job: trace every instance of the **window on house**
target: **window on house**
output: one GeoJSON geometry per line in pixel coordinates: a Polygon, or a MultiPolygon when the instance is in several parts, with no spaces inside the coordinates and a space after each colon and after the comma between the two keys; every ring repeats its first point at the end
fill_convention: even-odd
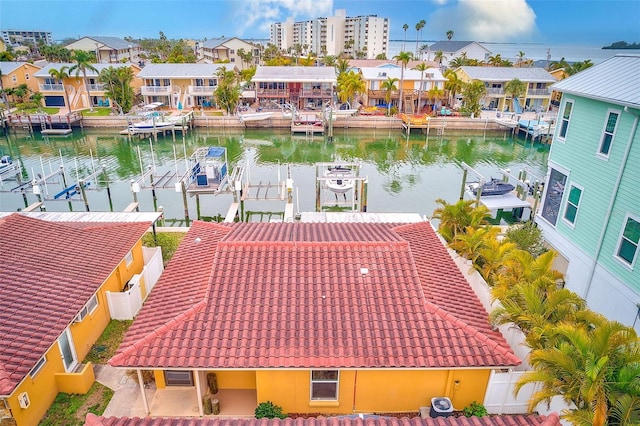
{"type": "Polygon", "coordinates": [[[125,257],[125,260],[126,266],[130,266],[132,264],[133,260],[133,255],[132,251],[129,251],[125,257]]]}
{"type": "Polygon", "coordinates": [[[617,257],[629,265],[633,266],[638,254],[638,248],[640,244],[640,219],[627,216],[624,227],[617,250],[617,257]]]}
{"type": "Polygon", "coordinates": [[[166,386],[194,386],[193,377],[191,371],[186,371],[164,370],[165,382],[166,386]]]}
{"type": "Polygon", "coordinates": [[[541,216],[554,226],[556,224],[561,202],[563,195],[567,176],[558,170],[552,168],[550,173],[543,205],[541,216]]]}
{"type": "Polygon", "coordinates": [[[619,115],[617,112],[609,112],[598,152],[600,154],[608,157],[617,124],[619,115]]]}
{"type": "Polygon", "coordinates": [[[560,132],[559,133],[559,138],[565,139],[571,115],[572,107],[574,102],[568,101],[565,104],[564,109],[562,115],[560,132]]]}
{"type": "Polygon", "coordinates": [[[46,356],[43,356],[36,364],[31,370],[30,373],[29,372],[31,378],[34,378],[37,374],[42,368],[46,362],[46,356]]]}
{"type": "Polygon", "coordinates": [[[17,77],[18,76],[14,75],[12,77],[12,82],[17,82],[17,77]]]}
{"type": "Polygon", "coordinates": [[[337,400],[338,396],[338,390],[339,374],[338,370],[311,370],[311,400],[337,400]]]}
{"type": "Polygon", "coordinates": [[[76,322],[80,322],[87,316],[95,311],[98,305],[97,295],[94,294],[92,297],[85,305],[80,311],[79,313],[76,317],[76,322]]]}
{"type": "Polygon", "coordinates": [[[564,219],[570,223],[575,224],[582,192],[582,189],[575,186],[571,185],[565,208],[564,219]]]}
{"type": "Polygon", "coordinates": [[[25,73],[25,79],[28,80],[30,79],[30,75],[27,73],[25,73]]]}

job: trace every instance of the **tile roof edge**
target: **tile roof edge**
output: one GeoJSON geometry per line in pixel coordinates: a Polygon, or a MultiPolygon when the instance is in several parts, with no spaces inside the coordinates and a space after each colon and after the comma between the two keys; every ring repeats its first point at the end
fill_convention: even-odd
{"type": "Polygon", "coordinates": [[[424,304],[428,310],[434,314],[439,316],[444,320],[462,330],[499,353],[505,358],[505,362],[509,365],[518,365],[523,362],[514,354],[510,348],[506,348],[493,340],[491,337],[483,333],[474,327],[468,324],[464,321],[458,318],[442,308],[425,299],[424,304]]]}
{"type": "Polygon", "coordinates": [[[146,335],[140,338],[122,351],[113,356],[108,362],[109,365],[116,367],[125,365],[127,358],[135,353],[147,343],[151,343],[157,338],[164,335],[174,329],[174,327],[193,317],[207,305],[207,299],[204,299],[170,320],[161,326],[155,329],[146,335]]]}

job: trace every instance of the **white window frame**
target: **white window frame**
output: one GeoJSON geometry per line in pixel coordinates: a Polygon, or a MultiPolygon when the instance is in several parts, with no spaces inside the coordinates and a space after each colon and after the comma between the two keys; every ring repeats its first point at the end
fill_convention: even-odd
{"type": "Polygon", "coordinates": [[[17,77],[16,75],[12,75],[12,82],[15,82],[13,83],[17,82],[17,77]]]}
{"type": "Polygon", "coordinates": [[[46,363],[47,362],[46,357],[46,355],[43,355],[38,361],[34,367],[33,367],[29,373],[30,377],[33,378],[39,373],[46,363]]]}
{"type": "MultiPolygon", "coordinates": [[[[614,256],[615,259],[624,266],[632,270],[634,269],[635,264],[637,260],[640,256],[640,240],[636,245],[636,249],[631,263],[628,263],[627,260],[619,256],[619,252],[624,238],[624,231],[629,220],[630,219],[640,224],[640,217],[632,214],[626,214],[622,224],[615,251],[614,256]]],[[[634,245],[636,243],[630,242],[634,245]]]]}
{"type": "Polygon", "coordinates": [[[621,116],[621,111],[614,109],[608,109],[605,120],[596,156],[602,159],[608,159],[610,154],[613,143],[621,116]],[[614,128],[611,132],[607,132],[607,127],[611,114],[615,114],[617,117],[616,122],[614,128]],[[604,154],[603,149],[605,137],[610,134],[611,138],[608,151],[604,154]]]}
{"type": "Polygon", "coordinates": [[[570,227],[574,228],[578,218],[581,203],[583,198],[584,192],[584,188],[579,185],[575,183],[571,182],[568,186],[569,186],[568,191],[565,192],[567,198],[564,200],[562,218],[565,223],[570,227]],[[580,197],[576,206],[570,200],[570,196],[572,188],[577,188],[580,192],[580,197]],[[573,222],[569,220],[566,216],[567,212],[567,208],[569,205],[574,206],[576,210],[576,213],[573,222]]]}
{"type": "Polygon", "coordinates": [[[340,371],[336,369],[315,369],[310,371],[310,400],[315,401],[337,401],[339,396],[339,391],[340,371]],[[318,383],[335,383],[335,397],[331,398],[323,398],[313,397],[314,391],[313,393],[314,384],[318,383]],[[314,371],[334,371],[337,373],[337,377],[335,380],[321,379],[315,379],[314,381],[313,375],[314,371]]]}
{"type": "Polygon", "coordinates": [[[575,107],[575,103],[573,99],[566,99],[562,105],[562,107],[559,113],[559,121],[560,125],[558,129],[558,135],[557,139],[561,141],[566,141],[566,135],[568,133],[569,127],[571,120],[575,107]],[[567,104],[571,104],[571,110],[568,117],[565,120],[564,116],[564,112],[567,106],[567,104]],[[565,135],[562,137],[562,126],[566,120],[566,126],[565,135]]]}
{"type": "Polygon", "coordinates": [[[125,258],[125,263],[128,268],[131,264],[132,264],[134,259],[132,250],[131,252],[130,250],[126,255],[125,258]]]}
{"type": "Polygon", "coordinates": [[[99,305],[97,294],[94,294],[89,300],[83,307],[80,311],[76,317],[75,322],[81,322],[85,318],[96,310],[99,305]]]}

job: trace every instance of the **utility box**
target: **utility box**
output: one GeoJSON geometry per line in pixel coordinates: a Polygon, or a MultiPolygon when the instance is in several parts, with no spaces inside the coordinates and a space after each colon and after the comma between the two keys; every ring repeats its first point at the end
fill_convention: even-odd
{"type": "Polygon", "coordinates": [[[437,417],[449,417],[453,412],[453,407],[450,399],[446,397],[436,397],[431,399],[430,417],[434,418],[437,417]]]}

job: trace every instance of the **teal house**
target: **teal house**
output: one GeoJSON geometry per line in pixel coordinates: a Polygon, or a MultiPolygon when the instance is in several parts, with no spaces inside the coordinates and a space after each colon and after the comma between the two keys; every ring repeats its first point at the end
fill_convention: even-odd
{"type": "Polygon", "coordinates": [[[640,110],[640,55],[618,55],[577,74],[554,84],[552,88],[562,94],[556,130],[553,138],[541,208],[536,215],[536,220],[549,244],[558,252],[558,269],[565,273],[565,286],[583,297],[592,309],[640,331],[640,133],[638,129],[640,110]]]}

